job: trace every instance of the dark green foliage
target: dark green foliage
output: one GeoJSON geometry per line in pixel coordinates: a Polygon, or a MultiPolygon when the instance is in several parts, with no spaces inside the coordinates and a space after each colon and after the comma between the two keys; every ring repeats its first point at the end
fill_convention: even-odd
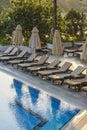
{"type": "Polygon", "coordinates": [[[70,34],[70,36],[75,38],[75,41],[77,39],[81,39],[79,40],[84,39],[84,34],[86,23],[86,16],[82,13],[80,13],[72,9],[72,10],[69,11],[65,17],[66,23],[66,31],[69,36],[70,34]]]}
{"type": "MultiPolygon", "coordinates": [[[[0,15],[0,31],[1,29],[0,37],[5,37],[6,34],[10,34],[11,35],[13,30],[14,30],[18,23],[19,24],[21,25],[23,29],[23,33],[26,44],[27,42],[27,45],[31,34],[31,30],[32,30],[34,26],[38,26],[36,27],[38,28],[40,32],[38,33],[40,33],[41,41],[46,42],[47,39],[45,38],[47,34],[49,37],[51,29],[53,25],[52,26],[53,19],[52,14],[53,16],[53,9],[51,5],[49,6],[50,3],[44,2],[44,4],[39,4],[31,1],[27,2],[27,3],[22,0],[11,0],[11,4],[13,5],[12,8],[7,9],[3,11],[0,15]]],[[[61,19],[60,10],[59,10],[57,14],[58,16],[58,28],[61,29],[59,25],[60,25],[61,20],[59,19],[61,19]]]]}
{"type": "MultiPolygon", "coordinates": [[[[38,30],[39,28],[40,37],[42,42],[46,43],[51,41],[52,43],[52,38],[50,38],[51,28],[52,30],[53,24],[53,7],[52,0],[15,0],[11,0],[10,3],[11,3],[10,8],[7,8],[3,10],[0,14],[0,44],[7,44],[11,43],[11,39],[12,33],[18,24],[20,24],[22,26],[24,38],[25,40],[24,45],[28,45],[29,40],[31,33],[32,30],[34,26],[37,26],[38,30]]],[[[84,34],[86,23],[86,18],[84,14],[85,13],[81,13],[74,10],[70,10],[64,18],[61,17],[61,11],[58,5],[57,6],[57,28],[60,32],[62,37],[62,40],[72,40],[70,41],[77,40],[81,40],[84,38],[84,34]]]]}

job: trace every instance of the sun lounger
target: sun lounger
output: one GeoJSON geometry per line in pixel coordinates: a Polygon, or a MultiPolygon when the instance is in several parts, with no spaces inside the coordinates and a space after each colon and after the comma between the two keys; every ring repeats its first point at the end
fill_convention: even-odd
{"type": "Polygon", "coordinates": [[[48,58],[48,55],[43,55],[37,63],[26,63],[18,64],[18,67],[22,69],[24,69],[30,66],[34,66],[43,65],[48,58]]]}
{"type": "Polygon", "coordinates": [[[74,79],[70,79],[63,81],[65,82],[63,83],[68,85],[68,88],[70,88],[74,89],[78,91],[83,87],[81,86],[87,85],[87,76],[85,76],[85,78],[74,79]]]}
{"type": "Polygon", "coordinates": [[[16,47],[11,51],[11,53],[6,56],[13,56],[19,54],[17,53],[21,51],[18,49],[20,48],[16,47]]]}
{"type": "Polygon", "coordinates": [[[67,54],[67,55],[71,53],[74,55],[76,53],[82,52],[83,46],[83,45],[78,49],[74,48],[76,49],[64,49],[64,52],[68,53],[67,54]]]}
{"type": "Polygon", "coordinates": [[[20,59],[24,57],[26,53],[26,51],[22,51],[21,53],[20,51],[20,54],[16,56],[12,56],[2,57],[0,59],[2,61],[7,61],[13,59],[20,59]]]}
{"type": "Polygon", "coordinates": [[[2,56],[6,56],[8,54],[12,51],[14,47],[12,46],[11,46],[7,48],[4,52],[0,53],[0,58],[2,56]]]}
{"type": "Polygon", "coordinates": [[[0,57],[0,61],[4,61],[5,59],[9,59],[7,57],[15,56],[17,54],[18,50],[18,48],[14,48],[10,54],[8,54],[5,56],[0,57]]]}
{"type": "Polygon", "coordinates": [[[8,61],[8,63],[13,65],[21,63],[27,63],[25,62],[29,63],[33,61],[34,61],[34,60],[37,55],[38,54],[32,54],[26,59],[17,59],[8,61]]]}
{"type": "MultiPolygon", "coordinates": [[[[16,55],[19,49],[15,47],[10,53],[5,56],[12,56],[16,55]]],[[[0,58],[3,57],[2,55],[0,58]]]]}
{"type": "Polygon", "coordinates": [[[84,75],[80,75],[85,69],[85,67],[79,66],[77,67],[76,68],[76,69],[70,73],[65,73],[59,74],[49,75],[48,78],[49,79],[54,83],[56,81],[61,80],[62,81],[61,84],[63,84],[64,80],[68,78],[76,78],[77,75],[77,78],[82,77],[84,75]]]}
{"type": "Polygon", "coordinates": [[[61,68],[57,69],[48,70],[40,71],[37,72],[38,75],[43,78],[43,77],[47,77],[49,75],[53,74],[66,72],[72,64],[72,63],[69,62],[65,62],[62,66],[61,68]]]}
{"type": "Polygon", "coordinates": [[[40,66],[36,66],[28,67],[27,70],[28,71],[32,73],[34,72],[35,74],[36,71],[48,69],[53,69],[61,62],[57,59],[53,61],[50,63],[51,64],[40,66]]]}

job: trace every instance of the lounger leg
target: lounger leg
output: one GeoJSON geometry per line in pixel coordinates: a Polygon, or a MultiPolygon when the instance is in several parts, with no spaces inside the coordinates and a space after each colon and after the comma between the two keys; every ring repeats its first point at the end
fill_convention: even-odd
{"type": "Polygon", "coordinates": [[[11,65],[14,66],[13,62],[11,65]]]}
{"type": "Polygon", "coordinates": [[[49,79],[53,85],[54,84],[54,80],[52,78],[51,81],[48,77],[48,81],[49,79]]]}
{"type": "Polygon", "coordinates": [[[86,91],[86,95],[87,97],[87,93],[86,91]]]}
{"type": "Polygon", "coordinates": [[[41,78],[43,78],[43,76],[39,74],[38,76],[41,78]]]}
{"type": "Polygon", "coordinates": [[[70,85],[68,85],[68,88],[70,88],[70,85]]]}
{"type": "Polygon", "coordinates": [[[61,80],[61,85],[63,85],[64,81],[64,79],[61,80]]]}

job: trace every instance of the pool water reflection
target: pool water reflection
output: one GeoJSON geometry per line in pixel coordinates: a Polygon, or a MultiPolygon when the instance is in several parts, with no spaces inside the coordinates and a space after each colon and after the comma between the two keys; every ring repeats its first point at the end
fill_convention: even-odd
{"type": "Polygon", "coordinates": [[[3,130],[30,130],[36,128],[38,125],[40,129],[41,130],[57,130],[59,129],[71,119],[79,112],[79,109],[75,108],[75,106],[73,106],[63,101],[58,100],[48,95],[46,92],[42,91],[38,91],[38,90],[31,87],[27,86],[19,81],[15,79],[11,76],[4,73],[0,72],[0,85],[1,83],[0,90],[0,129],[3,130]],[[24,107],[22,107],[14,102],[16,101],[23,106],[24,107]],[[30,114],[27,110],[31,110],[32,111],[30,114]],[[33,111],[34,114],[31,114],[33,111]],[[35,112],[36,114],[35,116],[35,112]]]}
{"type": "Polygon", "coordinates": [[[33,111],[37,113],[43,117],[44,118],[48,120],[48,121],[44,126],[39,129],[44,130],[48,129],[52,130],[57,130],[59,129],[66,123],[76,114],[80,111],[74,107],[76,106],[73,106],[63,101],[61,103],[61,101],[54,98],[50,96],[45,92],[43,91],[39,91],[33,88],[28,86],[28,87],[23,84],[22,83],[16,80],[14,80],[14,88],[17,90],[18,89],[18,91],[17,91],[16,91],[17,97],[16,95],[16,100],[21,103],[21,104],[27,108],[29,108],[33,111]],[[19,92],[19,88],[20,90],[22,92],[19,92]],[[20,86],[19,84],[20,83],[20,86]]]}

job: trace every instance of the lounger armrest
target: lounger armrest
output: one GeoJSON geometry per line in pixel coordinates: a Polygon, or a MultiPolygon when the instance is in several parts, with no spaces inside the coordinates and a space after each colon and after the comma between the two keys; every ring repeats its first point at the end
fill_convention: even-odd
{"type": "Polygon", "coordinates": [[[84,78],[86,76],[82,74],[78,74],[80,75],[71,75],[70,77],[75,79],[80,78],[84,78]]]}
{"type": "Polygon", "coordinates": [[[15,56],[13,55],[17,56],[18,55],[12,54],[7,54],[7,56],[15,56]]]}
{"type": "Polygon", "coordinates": [[[25,59],[24,62],[25,63],[30,63],[28,62],[37,63],[38,60],[29,61],[25,59]]]}

